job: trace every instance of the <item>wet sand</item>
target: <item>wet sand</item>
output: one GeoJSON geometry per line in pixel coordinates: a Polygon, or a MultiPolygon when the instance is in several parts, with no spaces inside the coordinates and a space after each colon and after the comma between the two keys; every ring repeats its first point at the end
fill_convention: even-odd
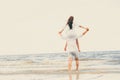
{"type": "Polygon", "coordinates": [[[63,73],[59,74],[19,74],[5,75],[0,75],[0,80],[120,80],[120,74],[116,73],[111,73],[107,74],[103,73],[97,74],[98,73],[92,74],[90,73],[86,74],[88,73],[84,74],[76,73],[72,74],[74,73],[62,74],[63,73]]]}
{"type": "MultiPolygon", "coordinates": [[[[67,66],[62,67],[58,67],[54,65],[54,67],[51,66],[47,67],[42,67],[42,69],[40,64],[34,64],[31,62],[27,63],[29,62],[22,62],[16,65],[13,65],[11,64],[15,64],[14,62],[9,64],[12,66],[6,65],[8,66],[5,65],[7,64],[3,62],[1,62],[0,73],[0,80],[120,80],[120,66],[118,65],[113,65],[113,64],[111,65],[112,62],[116,63],[117,61],[113,62],[115,61],[105,60],[90,60],[84,59],[86,60],[80,60],[80,62],[79,71],[75,71],[75,68],[73,65],[72,70],[70,73],[67,69],[67,66]],[[22,64],[24,63],[24,65],[20,65],[22,64]],[[3,65],[2,63],[3,63],[5,64],[3,65]]],[[[8,64],[10,62],[7,63],[8,64]]],[[[74,65],[74,63],[72,64],[74,65]]]]}

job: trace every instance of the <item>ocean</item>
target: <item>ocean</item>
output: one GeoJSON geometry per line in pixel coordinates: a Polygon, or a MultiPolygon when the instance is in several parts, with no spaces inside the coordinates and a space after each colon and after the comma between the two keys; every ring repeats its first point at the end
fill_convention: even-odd
{"type": "Polygon", "coordinates": [[[78,72],[75,71],[75,61],[73,61],[72,66],[72,70],[70,73],[68,70],[68,54],[66,53],[45,53],[35,54],[11,55],[1,55],[0,58],[0,80],[120,80],[120,51],[92,51],[90,52],[80,52],[79,57],[79,63],[80,63],[78,72]]]}
{"type": "MultiPolygon", "coordinates": [[[[1,55],[0,58],[0,73],[1,75],[14,74],[45,74],[63,73],[67,73],[67,69],[68,61],[67,63],[68,58],[67,57],[67,53],[39,53],[41,54],[37,54],[17,55],[1,55]]],[[[101,70],[101,72],[106,73],[120,73],[120,51],[95,51],[97,52],[92,51],[90,52],[80,52],[79,56],[80,66],[80,72],[83,73],[96,72],[96,70],[101,70]]],[[[72,68],[74,71],[75,67],[75,63],[73,60],[73,66],[72,68]]]]}

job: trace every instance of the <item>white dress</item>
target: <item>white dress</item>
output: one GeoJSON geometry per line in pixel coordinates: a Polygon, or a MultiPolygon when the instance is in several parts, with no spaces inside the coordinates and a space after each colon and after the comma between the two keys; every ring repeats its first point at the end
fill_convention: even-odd
{"type": "Polygon", "coordinates": [[[73,26],[73,29],[69,29],[69,28],[68,24],[66,27],[68,27],[68,29],[64,34],[63,32],[61,36],[62,38],[63,39],[67,41],[67,51],[77,51],[78,50],[76,44],[76,39],[80,38],[81,36],[82,38],[82,34],[77,34],[76,29],[75,31],[75,26],[73,26]]]}
{"type": "Polygon", "coordinates": [[[63,39],[65,39],[67,42],[67,48],[69,58],[70,57],[74,57],[72,56],[77,57],[78,57],[78,49],[76,43],[76,39],[80,37],[82,37],[82,35],[77,35],[74,28],[73,29],[69,29],[66,33],[61,35],[63,39]]]}

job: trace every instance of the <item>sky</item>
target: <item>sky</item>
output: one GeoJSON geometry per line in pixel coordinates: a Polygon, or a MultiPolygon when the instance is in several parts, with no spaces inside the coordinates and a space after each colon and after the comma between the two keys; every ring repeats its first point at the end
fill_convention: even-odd
{"type": "Polygon", "coordinates": [[[63,49],[65,44],[65,40],[62,40],[58,34],[58,33],[65,25],[69,16],[74,16],[74,22],[81,25],[89,28],[90,30],[85,36],[79,39],[81,51],[97,51],[116,50],[120,50],[120,43],[119,45],[120,37],[120,22],[120,0],[1,0],[0,3],[0,55],[5,54],[32,54],[49,53],[60,52],[64,52],[63,49]]]}

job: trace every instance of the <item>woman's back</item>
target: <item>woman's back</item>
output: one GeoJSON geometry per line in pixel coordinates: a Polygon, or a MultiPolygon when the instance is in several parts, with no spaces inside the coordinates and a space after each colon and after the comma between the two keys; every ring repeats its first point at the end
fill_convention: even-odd
{"type": "Polygon", "coordinates": [[[67,47],[68,52],[69,51],[76,51],[77,49],[76,43],[77,35],[75,32],[76,31],[72,29],[68,31],[66,37],[68,49],[67,47]]]}

